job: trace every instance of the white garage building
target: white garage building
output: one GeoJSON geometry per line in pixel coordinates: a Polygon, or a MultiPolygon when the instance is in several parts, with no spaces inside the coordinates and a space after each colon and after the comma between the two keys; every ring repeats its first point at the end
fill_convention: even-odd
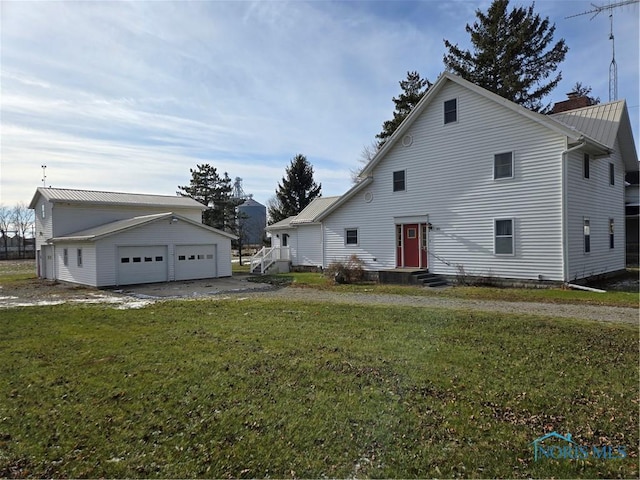
{"type": "Polygon", "coordinates": [[[235,236],[201,224],[201,215],[205,207],[191,198],[181,197],[45,188],[38,188],[30,204],[36,215],[36,263],[39,277],[101,287],[231,276],[231,241],[235,236]]]}

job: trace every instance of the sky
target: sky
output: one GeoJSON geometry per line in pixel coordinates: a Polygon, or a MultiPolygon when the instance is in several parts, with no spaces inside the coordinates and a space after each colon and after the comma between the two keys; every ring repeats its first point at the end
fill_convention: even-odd
{"type": "MultiPolygon", "coordinates": [[[[464,25],[475,22],[475,10],[486,11],[491,1],[229,1],[41,2],[1,0],[0,5],[0,204],[10,207],[30,200],[38,186],[174,195],[180,185],[189,185],[190,169],[204,162],[243,180],[244,191],[263,205],[273,196],[293,156],[303,153],[312,165],[324,196],[340,195],[351,187],[351,171],[358,168],[363,148],[371,144],[394,109],[392,98],[400,93],[399,81],[415,70],[433,83],[443,70],[444,39],[469,49],[469,36],[464,25]],[[47,166],[44,184],[42,165],[47,166]]],[[[592,87],[592,95],[609,100],[609,66],[613,55],[608,12],[564,18],[594,8],[589,0],[537,0],[534,11],[555,24],[555,41],[564,38],[570,50],[560,68],[563,80],[544,103],[563,101],[577,81],[592,87]]],[[[613,23],[618,79],[618,98],[626,98],[637,146],[639,138],[639,3],[614,8],[613,23]]],[[[529,6],[532,2],[511,1],[511,6],[529,6]]],[[[593,1],[597,5],[608,5],[607,0],[593,1]]]]}

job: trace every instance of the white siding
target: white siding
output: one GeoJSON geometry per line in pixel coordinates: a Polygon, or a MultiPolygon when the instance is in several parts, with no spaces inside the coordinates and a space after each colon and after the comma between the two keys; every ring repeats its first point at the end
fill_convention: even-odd
{"type": "Polygon", "coordinates": [[[578,151],[570,154],[567,166],[567,212],[568,254],[569,264],[568,273],[570,281],[594,275],[625,269],[625,246],[624,167],[616,141],[615,153],[608,157],[595,159],[590,157],[590,179],[583,178],[583,153],[578,151]],[[583,218],[588,218],[590,222],[591,252],[584,253],[583,218]],[[615,245],[613,249],[609,248],[609,218],[614,218],[615,229],[614,234],[615,245]],[[615,173],[615,185],[610,185],[609,176],[609,163],[614,163],[615,173]]]}
{"type": "Polygon", "coordinates": [[[163,213],[171,211],[199,223],[203,220],[199,209],[181,209],[173,207],[160,207],[143,206],[139,207],[82,205],[74,204],[55,203],[52,212],[55,217],[55,224],[51,236],[63,236],[104,224],[133,217],[163,213]]]}
{"type": "Polygon", "coordinates": [[[154,245],[167,245],[168,257],[168,277],[170,281],[175,279],[175,246],[187,244],[217,244],[217,268],[218,276],[223,277],[231,276],[231,242],[229,238],[183,222],[174,223],[158,221],[150,224],[96,241],[96,248],[99,260],[97,267],[98,286],[104,286],[117,285],[119,282],[117,278],[117,250],[119,246],[154,245]]]}
{"type": "Polygon", "coordinates": [[[36,250],[40,250],[42,244],[48,239],[52,237],[52,204],[40,197],[38,202],[34,211],[35,219],[36,250]],[[43,204],[45,214],[43,219],[42,214],[43,210],[43,204]]]}
{"type": "Polygon", "coordinates": [[[320,224],[313,224],[309,225],[299,225],[297,229],[297,242],[296,263],[293,265],[316,266],[322,266],[322,228],[320,224]]]}
{"type": "Polygon", "coordinates": [[[283,229],[281,230],[277,230],[277,232],[272,232],[272,247],[280,247],[284,246],[282,240],[284,235],[288,235],[287,245],[289,248],[290,259],[293,266],[302,265],[299,261],[298,250],[298,229],[283,229]]]}
{"type": "Polygon", "coordinates": [[[76,242],[72,243],[58,244],[53,247],[55,250],[54,260],[55,264],[55,274],[57,280],[93,286],[98,286],[96,271],[96,249],[94,243],[84,242],[76,242]],[[82,251],[82,266],[78,266],[77,261],[77,253],[80,248],[82,251]],[[68,265],[64,266],[64,249],[66,248],[68,252],[68,265]]]}
{"type": "Polygon", "coordinates": [[[325,221],[325,264],[357,254],[371,270],[395,268],[396,258],[394,217],[406,216],[427,217],[434,229],[429,232],[428,259],[430,272],[456,275],[462,267],[467,274],[527,279],[538,279],[539,275],[556,280],[562,280],[561,152],[565,149],[565,138],[514,112],[454,83],[447,83],[411,127],[412,143],[407,147],[398,142],[374,170],[372,184],[334,212],[325,221]],[[494,222],[495,218],[513,218],[515,222],[515,254],[511,256],[494,255],[494,222]],[[514,179],[493,180],[494,154],[514,152],[514,179]],[[443,125],[443,102],[457,97],[458,123],[443,125]],[[406,192],[392,192],[392,171],[406,169],[406,192]],[[344,243],[344,228],[359,228],[359,245],[347,247],[344,243]],[[364,195],[368,192],[374,196],[368,204],[364,195]]]}

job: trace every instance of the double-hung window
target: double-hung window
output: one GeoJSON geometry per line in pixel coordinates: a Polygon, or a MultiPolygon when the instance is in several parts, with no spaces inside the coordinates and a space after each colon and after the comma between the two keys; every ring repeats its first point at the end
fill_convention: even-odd
{"type": "Polygon", "coordinates": [[[358,230],[356,229],[346,229],[345,232],[345,244],[348,245],[358,245],[358,230]]]}
{"type": "Polygon", "coordinates": [[[444,123],[446,124],[453,123],[457,122],[457,99],[452,99],[444,102],[444,123]]]}
{"type": "Polygon", "coordinates": [[[514,219],[496,219],[494,228],[495,236],[495,254],[500,255],[514,255],[514,219]]]}
{"type": "Polygon", "coordinates": [[[406,170],[402,170],[398,171],[393,171],[393,192],[401,191],[405,191],[406,187],[406,170]]]}
{"type": "Polygon", "coordinates": [[[513,152],[507,152],[494,155],[494,179],[511,178],[513,177],[513,152]]]}

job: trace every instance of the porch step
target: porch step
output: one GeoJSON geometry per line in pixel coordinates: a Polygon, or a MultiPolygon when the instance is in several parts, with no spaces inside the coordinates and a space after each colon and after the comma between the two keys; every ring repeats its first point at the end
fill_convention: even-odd
{"type": "Polygon", "coordinates": [[[411,273],[412,279],[412,283],[421,284],[426,287],[430,287],[431,288],[447,286],[448,282],[444,279],[436,274],[430,273],[427,271],[419,271],[411,273]]]}

